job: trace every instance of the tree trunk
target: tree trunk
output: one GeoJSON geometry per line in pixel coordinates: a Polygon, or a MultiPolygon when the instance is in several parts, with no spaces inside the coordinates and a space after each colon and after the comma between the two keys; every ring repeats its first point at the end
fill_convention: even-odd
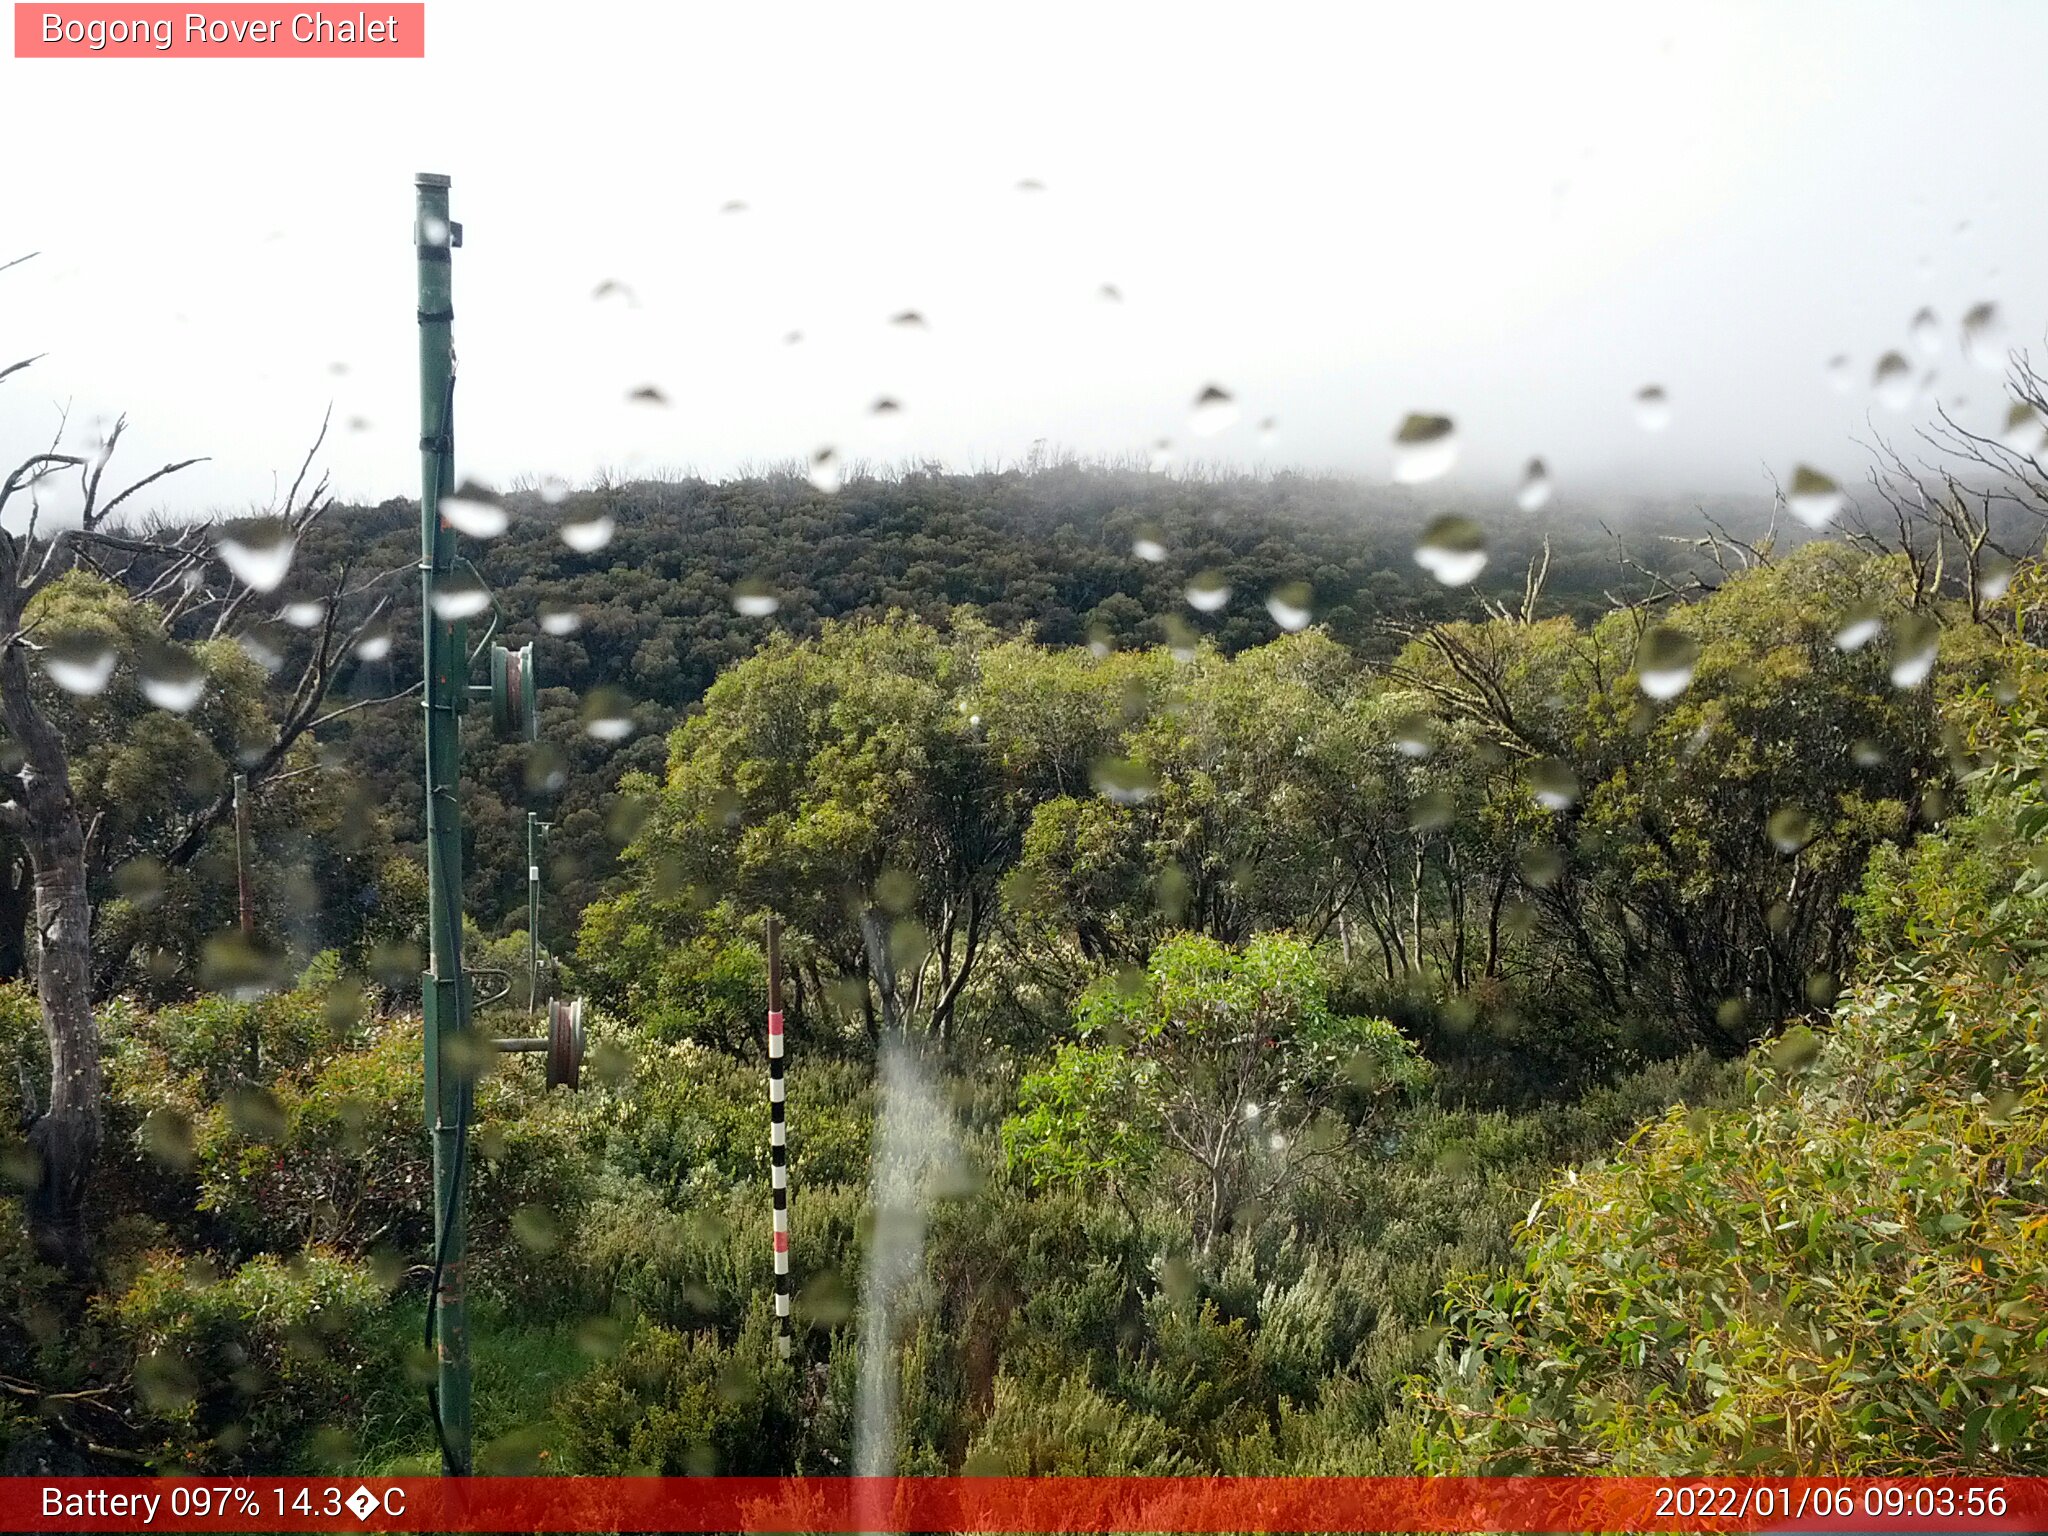
{"type": "MultiPolygon", "coordinates": [[[[49,1099],[28,1133],[38,1163],[38,1181],[28,1206],[29,1233],[38,1251],[48,1260],[75,1271],[85,1265],[89,1248],[84,1216],[86,1192],[104,1134],[99,1041],[91,1009],[89,927],[83,832],[69,780],[67,757],[57,731],[33,700],[25,650],[17,643],[0,655],[0,718],[23,753],[16,798],[5,804],[4,819],[20,838],[33,872],[38,995],[53,1070],[49,1099]]],[[[9,628],[18,627],[18,615],[5,615],[9,628]]]]}
{"type": "Polygon", "coordinates": [[[0,981],[19,981],[27,971],[26,930],[32,902],[32,876],[25,853],[11,849],[6,857],[0,860],[0,981]]]}

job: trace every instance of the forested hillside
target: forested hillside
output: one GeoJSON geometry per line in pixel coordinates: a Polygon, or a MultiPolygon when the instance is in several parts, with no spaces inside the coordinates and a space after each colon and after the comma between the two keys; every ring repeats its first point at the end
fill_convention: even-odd
{"type": "MultiPolygon", "coordinates": [[[[1365,513],[1366,493],[1318,481],[1186,482],[1059,471],[853,483],[830,497],[790,477],[513,499],[508,533],[471,545],[517,639],[537,634],[549,686],[536,749],[473,738],[476,914],[507,934],[525,808],[553,813],[549,936],[596,1008],[584,1093],[550,1092],[516,1056],[481,1067],[471,1241],[482,1469],[586,1471],[1404,1472],[1421,1469],[2020,1468],[2040,1441],[2047,1194],[2039,1184],[2039,570],[1974,561],[1929,575],[1923,549],[1760,539],[1758,527],[1636,521],[1619,547],[1591,524],[1545,528],[1493,518],[1479,582],[1445,587],[1412,559],[1434,508],[1365,513]],[[796,1350],[778,1359],[769,1300],[762,922],[784,921],[796,1350]],[[599,515],[615,524],[602,550],[565,545],[599,515]]],[[[191,714],[153,714],[124,673],[93,694],[46,688],[95,806],[100,915],[107,1126],[83,1269],[39,1258],[21,1234],[36,1159],[10,1127],[0,1270],[23,1304],[0,1319],[0,1431],[8,1467],[431,1468],[421,1332],[430,1175],[420,1113],[414,701],[398,697],[418,646],[397,603],[333,702],[260,799],[259,945],[232,944],[233,857],[224,827],[186,864],[150,862],[273,709],[248,643],[199,641],[207,702],[191,714]]],[[[406,566],[411,511],[397,504],[313,523],[293,579],[406,566]]],[[[79,575],[39,597],[117,648],[151,644],[147,604],[79,575]]],[[[0,992],[0,1070],[36,1083],[50,1070],[31,992],[0,992]]]]}

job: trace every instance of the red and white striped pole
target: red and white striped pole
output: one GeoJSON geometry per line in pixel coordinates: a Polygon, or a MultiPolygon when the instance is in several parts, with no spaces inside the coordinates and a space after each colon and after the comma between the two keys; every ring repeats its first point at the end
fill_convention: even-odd
{"type": "Polygon", "coordinates": [[[767,1019],[770,1119],[770,1148],[773,1219],[774,1302],[777,1321],[777,1347],[780,1358],[788,1358],[791,1350],[787,1149],[786,1144],[784,1062],[785,1033],[782,1009],[779,946],[779,920],[771,913],[766,922],[769,1001],[767,1019]]]}

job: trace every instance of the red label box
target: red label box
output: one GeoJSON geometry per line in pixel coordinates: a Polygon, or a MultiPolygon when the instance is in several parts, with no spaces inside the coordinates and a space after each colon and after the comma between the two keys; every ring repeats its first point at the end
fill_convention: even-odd
{"type": "Polygon", "coordinates": [[[416,59],[425,57],[425,5],[421,3],[378,3],[324,6],[239,3],[186,5],[35,3],[19,0],[14,4],[14,53],[17,58],[336,58],[416,59]]]}

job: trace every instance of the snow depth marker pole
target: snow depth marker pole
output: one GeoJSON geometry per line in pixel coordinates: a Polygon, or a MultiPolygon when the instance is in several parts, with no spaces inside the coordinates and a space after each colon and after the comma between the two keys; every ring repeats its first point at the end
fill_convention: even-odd
{"type": "Polygon", "coordinates": [[[768,991],[767,1038],[769,1070],[770,1148],[773,1219],[774,1302],[777,1321],[777,1347],[779,1358],[788,1359],[791,1350],[787,1147],[786,1142],[784,1062],[785,1035],[782,1008],[778,918],[771,914],[766,920],[768,991]]]}

